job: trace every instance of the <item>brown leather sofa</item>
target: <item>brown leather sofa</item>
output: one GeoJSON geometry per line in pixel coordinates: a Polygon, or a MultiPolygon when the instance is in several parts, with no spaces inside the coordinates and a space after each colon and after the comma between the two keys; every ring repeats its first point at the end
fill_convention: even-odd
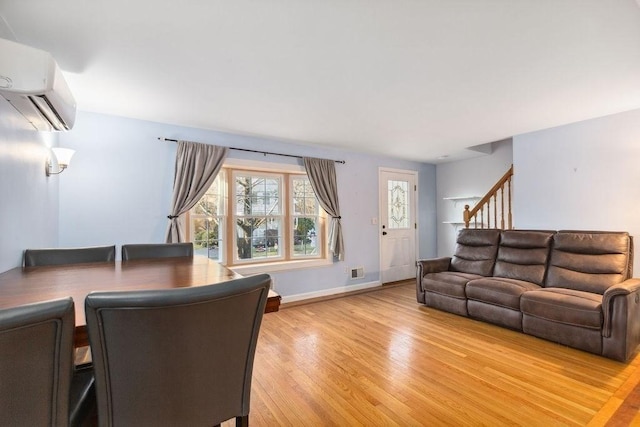
{"type": "Polygon", "coordinates": [[[492,323],[620,361],[628,360],[640,342],[640,279],[632,278],[633,244],[631,236],[626,232],[464,229],[458,234],[455,254],[451,257],[417,261],[417,299],[419,303],[446,311],[492,323]]]}

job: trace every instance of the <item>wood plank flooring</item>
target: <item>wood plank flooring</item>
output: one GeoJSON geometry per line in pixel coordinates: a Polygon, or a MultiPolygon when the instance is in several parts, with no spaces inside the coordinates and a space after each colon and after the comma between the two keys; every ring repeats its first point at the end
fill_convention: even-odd
{"type": "Polygon", "coordinates": [[[487,425],[566,426],[631,425],[638,422],[637,403],[630,402],[635,390],[640,401],[640,356],[624,364],[495,326],[422,306],[416,302],[414,284],[410,283],[340,298],[291,307],[264,316],[254,367],[250,421],[251,426],[434,426],[445,425],[466,426],[487,425]]]}

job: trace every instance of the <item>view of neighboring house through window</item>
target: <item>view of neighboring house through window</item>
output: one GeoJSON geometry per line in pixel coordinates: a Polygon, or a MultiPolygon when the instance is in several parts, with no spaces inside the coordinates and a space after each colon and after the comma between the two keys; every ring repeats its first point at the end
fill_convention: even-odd
{"type": "Polygon", "coordinates": [[[323,212],[306,175],[295,173],[281,173],[223,168],[207,193],[191,211],[188,217],[189,226],[196,253],[205,255],[228,265],[296,260],[327,257],[323,249],[325,229],[323,212]]]}

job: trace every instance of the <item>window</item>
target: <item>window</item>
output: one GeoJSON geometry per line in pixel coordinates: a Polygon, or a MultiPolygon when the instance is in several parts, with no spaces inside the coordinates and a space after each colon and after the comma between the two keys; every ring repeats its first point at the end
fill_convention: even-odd
{"type": "Polygon", "coordinates": [[[281,172],[224,167],[202,200],[197,203],[188,216],[189,228],[196,253],[210,257],[231,266],[305,260],[326,258],[325,241],[325,216],[306,175],[301,173],[281,172]]]}
{"type": "Polygon", "coordinates": [[[214,182],[205,194],[195,206],[188,215],[190,235],[191,239],[194,244],[194,250],[197,254],[206,256],[224,263],[225,259],[225,249],[226,207],[227,203],[225,179],[227,174],[221,171],[216,178],[214,182]]]}
{"type": "Polygon", "coordinates": [[[292,202],[293,238],[293,257],[317,256],[319,252],[318,243],[320,227],[320,210],[319,203],[308,179],[306,176],[291,176],[292,202]]]}
{"type": "Polygon", "coordinates": [[[258,172],[240,171],[233,171],[234,203],[233,209],[235,222],[235,235],[237,251],[235,255],[235,261],[239,261],[263,259],[282,259],[282,243],[283,239],[282,226],[284,219],[282,206],[283,182],[282,176],[258,172]]]}

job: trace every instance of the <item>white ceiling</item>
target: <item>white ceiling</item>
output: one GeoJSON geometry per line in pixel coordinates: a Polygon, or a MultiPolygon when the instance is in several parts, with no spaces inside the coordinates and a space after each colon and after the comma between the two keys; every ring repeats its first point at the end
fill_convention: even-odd
{"type": "Polygon", "coordinates": [[[632,109],[640,108],[640,5],[634,0],[193,0],[180,1],[136,0],[0,0],[0,15],[6,22],[5,30],[19,42],[50,51],[60,65],[77,100],[79,109],[161,122],[395,156],[408,159],[437,162],[439,158],[458,159],[473,155],[467,148],[519,134],[632,109]]]}

